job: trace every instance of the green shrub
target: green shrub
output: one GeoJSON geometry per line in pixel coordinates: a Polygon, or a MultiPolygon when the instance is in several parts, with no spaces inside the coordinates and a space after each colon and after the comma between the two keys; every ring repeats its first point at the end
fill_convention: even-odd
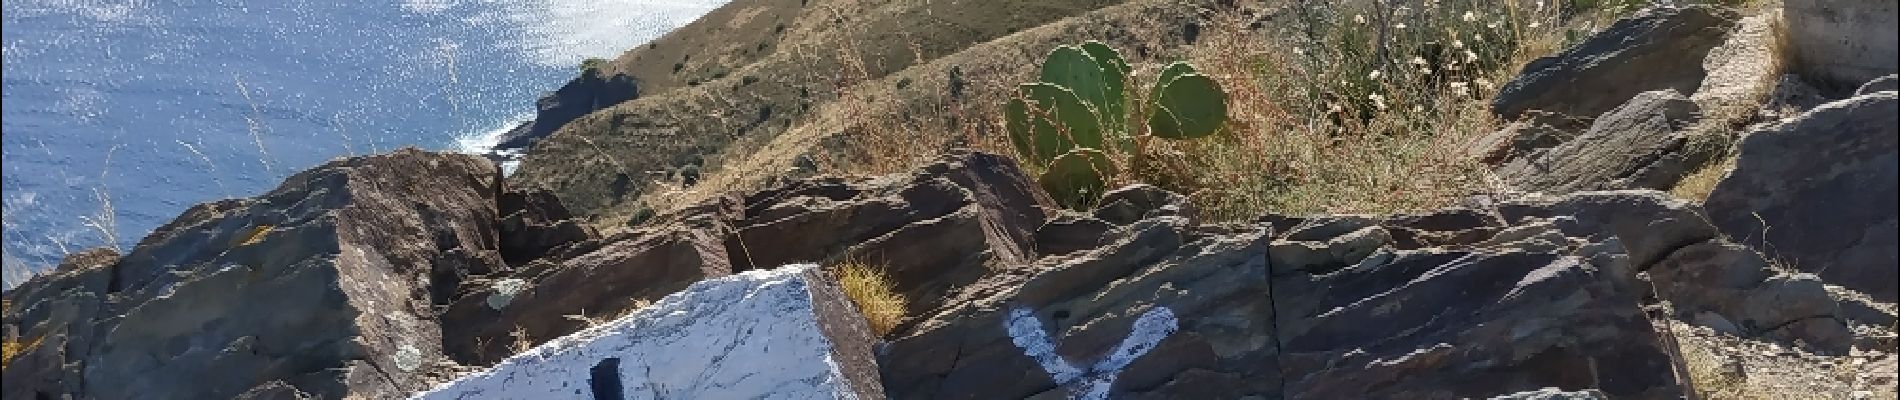
{"type": "Polygon", "coordinates": [[[600,58],[587,58],[581,62],[580,69],[583,73],[594,70],[598,70],[608,62],[607,60],[600,58]]]}

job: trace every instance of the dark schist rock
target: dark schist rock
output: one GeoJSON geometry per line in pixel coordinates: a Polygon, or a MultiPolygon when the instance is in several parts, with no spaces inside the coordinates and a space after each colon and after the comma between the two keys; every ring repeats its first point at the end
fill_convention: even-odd
{"type": "Polygon", "coordinates": [[[501,253],[506,261],[516,265],[547,256],[561,247],[594,239],[600,236],[593,228],[571,214],[550,191],[530,188],[526,189],[509,188],[499,196],[501,253]]]}
{"type": "Polygon", "coordinates": [[[1553,193],[1564,193],[1598,190],[1645,189],[1666,190],[1716,156],[1721,149],[1691,146],[1693,133],[1684,128],[1699,118],[1699,106],[1673,89],[1639,93],[1622,105],[1602,115],[1580,136],[1515,159],[1499,167],[1496,172],[1501,178],[1524,190],[1553,193]]]}
{"type": "Polygon", "coordinates": [[[7,398],[228,398],[297,394],[323,398],[393,398],[426,388],[443,378],[441,336],[432,307],[434,269],[498,270],[504,265],[497,253],[496,204],[499,176],[493,165],[477,157],[401,150],[394,153],[334,161],[293,176],[265,196],[200,204],[145,238],[121,259],[78,255],[68,262],[88,264],[34,280],[6,297],[20,306],[19,319],[6,321],[30,336],[56,337],[35,356],[5,369],[7,398]]]}
{"type": "Polygon", "coordinates": [[[1639,93],[1668,89],[1683,93],[1695,93],[1706,73],[1702,65],[1705,55],[1724,40],[1728,30],[1738,19],[1734,12],[1722,8],[1705,6],[1675,7],[1651,7],[1631,17],[1620,20],[1582,42],[1558,54],[1538,59],[1528,64],[1518,76],[1503,87],[1491,104],[1492,112],[1508,120],[1519,120],[1526,111],[1536,110],[1584,118],[1594,118],[1624,103],[1639,93]]]}
{"type": "Polygon", "coordinates": [[[1900,102],[1893,91],[1879,91],[1823,105],[1793,118],[1744,135],[1736,167],[1718,183],[1705,203],[1711,220],[1727,236],[1761,250],[1790,267],[1817,274],[1828,282],[1867,293],[1878,300],[1891,302],[1900,296],[1900,256],[1896,204],[1900,204],[1900,176],[1896,142],[1900,144],[1900,102]]]}
{"type": "Polygon", "coordinates": [[[916,308],[934,307],[949,289],[969,283],[988,273],[990,266],[1035,260],[1034,230],[1044,222],[1052,201],[1009,158],[985,153],[959,153],[946,156],[914,172],[868,179],[813,178],[743,197],[740,218],[725,223],[737,230],[726,244],[739,270],[813,260],[824,261],[855,259],[883,266],[892,277],[897,290],[916,308]]]}
{"type": "Polygon", "coordinates": [[[590,68],[583,71],[581,75],[556,90],[543,95],[537,103],[537,113],[534,120],[523,123],[504,135],[495,146],[496,150],[528,148],[536,141],[549,135],[567,123],[600,109],[637,98],[639,94],[639,85],[632,77],[624,74],[604,76],[599,68],[590,68]]]}
{"type": "MultiPolygon", "coordinates": [[[[1674,318],[1836,355],[1853,343],[1843,318],[1879,319],[1842,306],[1815,275],[1783,272],[1748,247],[1729,241],[1698,207],[1653,191],[1582,192],[1564,196],[1515,198],[1405,215],[1263,216],[1248,224],[1211,225],[1194,222],[1188,198],[1145,185],[1116,189],[1105,207],[1087,212],[1050,211],[1050,201],[1009,158],[981,153],[953,153],[913,172],[866,179],[815,177],[744,195],[726,196],[655,217],[640,228],[602,236],[577,226],[557,200],[531,188],[505,188],[493,166],[479,158],[406,151],[339,161],[296,175],[267,196],[202,204],[152,234],[122,259],[109,251],[81,253],[53,272],[7,293],[9,336],[42,340],[1,373],[6,397],[145,398],[405,397],[460,372],[617,317],[702,280],[792,263],[861,260],[884,267],[912,312],[874,350],[883,393],[893,398],[1476,398],[1598,392],[1613,398],[1677,398],[1685,393],[1651,318],[1674,318]]],[[[869,342],[847,349],[861,368],[869,342]]],[[[849,306],[829,294],[833,321],[849,306]]]]}
{"type": "MultiPolygon", "coordinates": [[[[1495,242],[1411,250],[1393,249],[1380,219],[1360,217],[1301,218],[1282,231],[1267,225],[1195,239],[1185,218],[1160,214],[1119,228],[1097,248],[1010,267],[954,292],[941,307],[902,328],[880,357],[886,391],[894,398],[1435,398],[1486,397],[1550,387],[1592,388],[1627,397],[1660,398],[1681,395],[1661,340],[1645,318],[1619,246],[1570,239],[1544,224],[1547,235],[1492,235],[1495,242]]],[[[1392,227],[1424,231],[1461,231],[1508,227],[1496,214],[1464,209],[1391,218],[1392,227]]]]}
{"type": "Polygon", "coordinates": [[[1466,156],[1488,165],[1496,166],[1510,160],[1561,144],[1577,136],[1587,122],[1559,114],[1532,110],[1524,112],[1518,120],[1507,122],[1497,131],[1477,138],[1468,145],[1466,156]]]}
{"type": "Polygon", "coordinates": [[[1560,192],[1646,188],[1665,189],[1721,151],[1717,146],[1685,146],[1688,134],[1679,132],[1689,123],[1700,119],[1701,107],[1749,109],[1753,105],[1735,105],[1763,86],[1756,74],[1771,70],[1768,51],[1772,21],[1753,19],[1741,22],[1732,10],[1705,6],[1681,7],[1657,6],[1636,13],[1560,53],[1531,62],[1493,98],[1492,112],[1507,122],[1497,131],[1470,142],[1466,156],[1497,167],[1497,173],[1526,190],[1560,192]]]}
{"type": "Polygon", "coordinates": [[[978,279],[995,263],[1020,263],[1034,258],[1033,229],[1042,224],[1048,199],[1007,158],[983,153],[959,153],[913,172],[870,179],[812,178],[745,195],[726,196],[657,217],[643,227],[614,235],[559,244],[561,240],[585,236],[561,229],[564,223],[534,222],[525,233],[509,233],[517,221],[567,221],[556,200],[531,192],[503,196],[504,211],[523,203],[521,217],[503,218],[503,249],[529,249],[502,253],[513,263],[513,253],[530,258],[512,273],[484,276],[466,285],[442,314],[446,347],[459,363],[484,366],[511,355],[520,346],[532,345],[577,331],[592,321],[610,319],[645,301],[654,300],[706,278],[800,262],[859,260],[883,267],[912,307],[934,307],[945,291],[978,279]],[[534,246],[512,244],[517,236],[534,246]]]}
{"type": "Polygon", "coordinates": [[[608,320],[643,303],[656,300],[700,280],[732,274],[733,270],[720,239],[725,230],[670,227],[611,236],[582,246],[598,246],[572,255],[536,260],[512,274],[490,275],[464,286],[465,290],[442,312],[444,350],[458,362],[467,365],[489,365],[530,346],[580,330],[593,321],[608,320]]]}
{"type": "Polygon", "coordinates": [[[58,398],[63,394],[86,393],[80,376],[103,328],[100,322],[107,306],[107,289],[111,281],[112,266],[118,262],[121,254],[109,248],[97,248],[71,254],[48,274],[30,279],[5,293],[9,308],[4,316],[5,338],[9,343],[33,343],[8,363],[4,371],[0,371],[0,397],[9,399],[58,398]]]}

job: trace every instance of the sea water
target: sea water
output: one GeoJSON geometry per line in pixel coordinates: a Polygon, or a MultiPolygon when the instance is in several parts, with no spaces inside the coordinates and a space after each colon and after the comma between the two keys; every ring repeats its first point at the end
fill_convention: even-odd
{"type": "Polygon", "coordinates": [[[534,99],[576,75],[581,61],[591,57],[609,58],[684,24],[722,4],[725,0],[5,0],[3,22],[4,91],[0,91],[0,126],[3,149],[4,260],[8,268],[7,287],[17,283],[21,267],[44,268],[70,252],[111,243],[125,249],[196,202],[261,194],[289,175],[337,157],[387,151],[407,145],[436,150],[477,151],[493,144],[498,134],[532,116],[534,99]]]}

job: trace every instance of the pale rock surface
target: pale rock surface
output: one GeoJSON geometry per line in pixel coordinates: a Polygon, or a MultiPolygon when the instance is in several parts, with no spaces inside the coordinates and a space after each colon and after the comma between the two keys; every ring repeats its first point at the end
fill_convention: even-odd
{"type": "Polygon", "coordinates": [[[1895,73],[1900,61],[1900,3],[1891,1],[1843,0],[1787,0],[1783,5],[1787,28],[1787,46],[1791,51],[1792,71],[1828,85],[1828,89],[1846,91],[1881,76],[1895,73]]]}
{"type": "Polygon", "coordinates": [[[672,398],[741,399],[871,399],[882,398],[869,350],[870,333],[837,288],[819,275],[816,265],[804,264],[769,270],[756,270],[702,281],[627,316],[552,341],[512,357],[490,369],[416,395],[413,399],[432,400],[465,399],[655,399],[672,398]]]}

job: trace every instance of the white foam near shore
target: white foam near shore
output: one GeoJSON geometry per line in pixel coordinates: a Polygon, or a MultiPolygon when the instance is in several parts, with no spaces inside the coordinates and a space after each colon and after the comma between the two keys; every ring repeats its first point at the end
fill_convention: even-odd
{"type": "Polygon", "coordinates": [[[521,124],[532,120],[534,114],[528,113],[509,118],[491,128],[458,136],[455,140],[455,151],[460,153],[490,156],[495,156],[501,160],[499,164],[504,176],[510,175],[518,168],[522,154],[519,150],[496,150],[495,146],[509,133],[521,124]]]}
{"type": "MultiPolygon", "coordinates": [[[[470,375],[412,397],[421,400],[478,399],[584,399],[607,398],[650,399],[734,399],[761,398],[782,399],[859,398],[836,355],[838,351],[820,322],[820,290],[814,290],[816,265],[804,264],[769,270],[758,270],[702,281],[625,317],[551,341],[510,358],[488,370],[470,375]]],[[[866,329],[858,341],[870,340],[866,329]]]]}

